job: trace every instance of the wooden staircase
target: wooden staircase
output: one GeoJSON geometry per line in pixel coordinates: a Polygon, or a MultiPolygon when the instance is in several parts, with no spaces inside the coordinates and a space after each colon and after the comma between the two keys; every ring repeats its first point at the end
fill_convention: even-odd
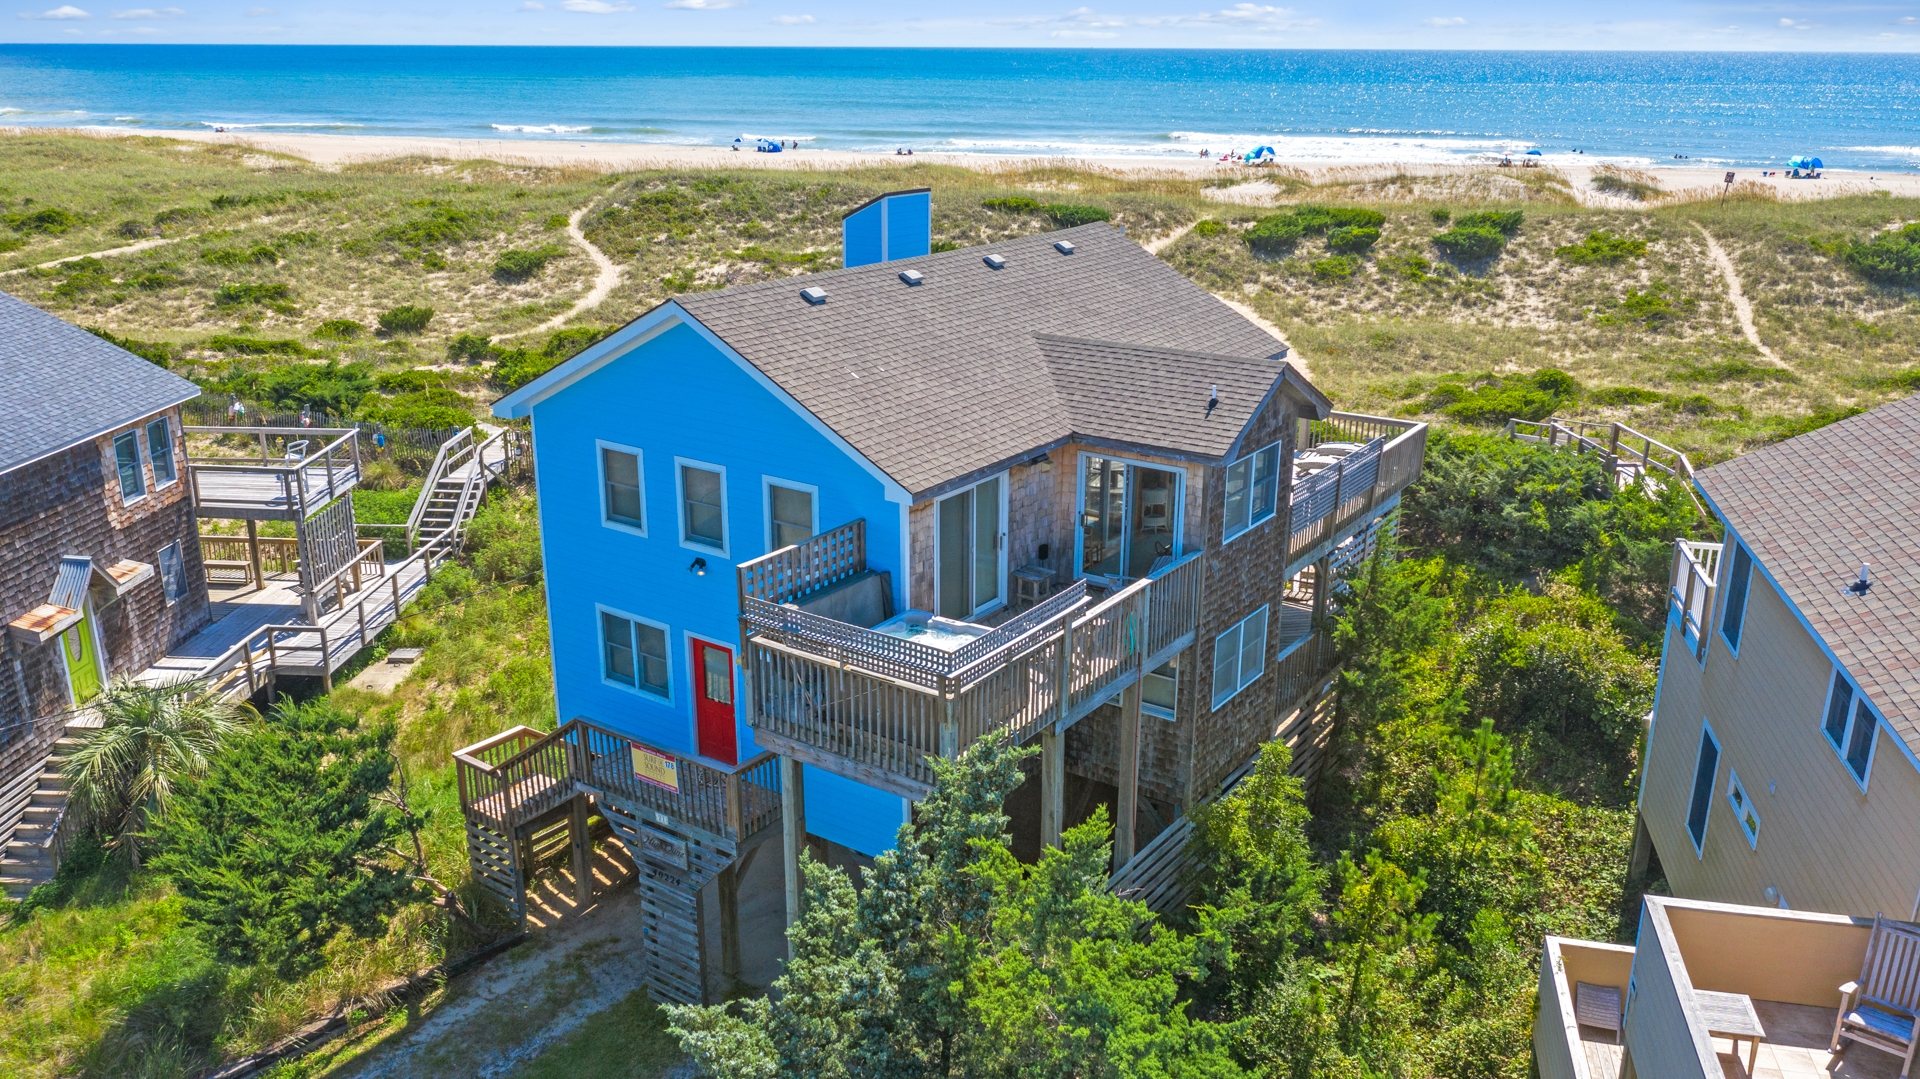
{"type": "Polygon", "coordinates": [[[468,427],[442,444],[423,481],[422,488],[405,526],[410,551],[439,537],[448,537],[456,547],[484,497],[490,482],[504,475],[511,461],[525,453],[523,445],[505,430],[493,430],[482,442],[475,443],[473,429],[468,427]]]}
{"type": "Polygon", "coordinates": [[[53,879],[67,838],[76,832],[68,801],[69,780],[62,773],[68,758],[94,731],[89,725],[69,724],[37,771],[29,771],[20,780],[26,802],[0,853],[0,886],[11,899],[24,899],[33,888],[53,879]]]}

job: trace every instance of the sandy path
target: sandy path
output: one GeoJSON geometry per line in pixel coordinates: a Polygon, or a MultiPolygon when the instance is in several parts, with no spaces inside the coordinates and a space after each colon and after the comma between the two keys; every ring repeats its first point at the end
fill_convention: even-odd
{"type": "Polygon", "coordinates": [[[1262,317],[1250,305],[1215,294],[1217,299],[1267,332],[1277,340],[1288,347],[1288,353],[1286,359],[1304,378],[1311,382],[1311,375],[1306,360],[1291,343],[1276,325],[1262,317]]]}
{"type": "Polygon", "coordinates": [[[1732,260],[1702,224],[1694,221],[1694,227],[1699,230],[1706,242],[1710,256],[1719,268],[1727,284],[1728,296],[1734,307],[1738,321],[1747,340],[1763,355],[1778,366],[1787,367],[1762,341],[1753,320],[1752,305],[1744,295],[1740,279],[1732,260]]]}
{"type": "Polygon", "coordinates": [[[172,238],[152,238],[117,248],[66,257],[28,267],[23,267],[8,271],[0,272],[0,276],[4,276],[26,272],[31,269],[44,269],[90,257],[105,257],[133,253],[194,238],[192,235],[172,238]]]}
{"type": "Polygon", "coordinates": [[[1146,242],[1143,246],[1147,251],[1156,255],[1188,233],[1198,224],[1198,219],[1180,227],[1163,237],[1146,242]]]}
{"type": "Polygon", "coordinates": [[[592,288],[566,312],[529,329],[501,336],[512,337],[558,329],[577,316],[600,305],[621,281],[624,271],[586,238],[580,226],[585,216],[594,207],[592,202],[570,215],[567,232],[572,243],[586,253],[599,269],[592,288]]]}

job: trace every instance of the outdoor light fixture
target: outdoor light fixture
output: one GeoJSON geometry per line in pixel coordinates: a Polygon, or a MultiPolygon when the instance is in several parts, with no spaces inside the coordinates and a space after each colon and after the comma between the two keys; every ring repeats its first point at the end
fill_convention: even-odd
{"type": "Polygon", "coordinates": [[[696,576],[705,576],[707,568],[707,561],[702,557],[696,557],[691,563],[688,568],[689,572],[696,576]]]}
{"type": "Polygon", "coordinates": [[[1052,462],[1049,454],[1044,453],[1026,462],[1027,466],[1037,468],[1040,472],[1045,473],[1050,472],[1052,467],[1052,462]]]}
{"type": "Polygon", "coordinates": [[[1210,417],[1211,413],[1218,407],[1219,403],[1217,385],[1210,386],[1210,396],[1206,406],[1205,414],[1210,417]]]}

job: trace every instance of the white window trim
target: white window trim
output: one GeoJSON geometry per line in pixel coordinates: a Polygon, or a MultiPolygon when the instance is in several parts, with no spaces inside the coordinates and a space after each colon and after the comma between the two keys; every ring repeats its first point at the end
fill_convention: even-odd
{"type": "Polygon", "coordinates": [[[175,429],[169,416],[163,415],[141,424],[141,441],[148,459],[148,471],[153,474],[150,437],[148,431],[154,423],[166,423],[168,435],[168,444],[173,465],[174,478],[164,483],[158,482],[157,473],[153,475],[154,482],[152,490],[156,492],[164,490],[180,482],[181,468],[182,446],[175,437],[175,429]]]}
{"type": "Polygon", "coordinates": [[[1834,667],[1817,721],[1817,730],[1820,740],[1834,752],[1836,760],[1864,794],[1868,789],[1879,742],[1879,727],[1884,721],[1881,710],[1868,701],[1860,687],[1842,668],[1834,667]],[[1851,764],[1847,759],[1847,749],[1851,744],[1863,704],[1873,717],[1875,728],[1869,740],[1866,766],[1863,773],[1855,773],[1851,764]],[[1838,744],[1828,737],[1825,727],[1827,714],[1831,708],[1834,686],[1844,680],[1851,692],[1848,710],[1838,744]]]}
{"type": "Polygon", "coordinates": [[[731,527],[727,471],[725,467],[707,462],[675,456],[674,464],[675,503],[679,544],[683,548],[707,555],[714,555],[728,560],[733,531],[731,527]],[[689,539],[684,485],[683,466],[718,473],[720,477],[722,544],[719,548],[689,539]]]}
{"type": "Polygon", "coordinates": [[[1757,849],[1759,817],[1751,796],[1746,790],[1735,769],[1730,767],[1725,795],[1739,827],[1749,844],[1750,849],[1757,849]],[[1748,816],[1753,817],[1754,829],[1749,832],[1746,822],[1748,816]],[[1734,794],[1738,789],[1741,799],[1735,799],[1734,794]],[[1745,800],[1746,808],[1742,810],[1740,800],[1745,800]]]}
{"type": "Polygon", "coordinates": [[[113,475],[116,490],[119,494],[123,507],[137,504],[152,496],[154,488],[149,482],[147,456],[144,446],[145,434],[143,426],[136,425],[129,430],[113,435],[109,440],[110,452],[115,464],[113,475]],[[121,483],[118,468],[117,441],[129,435],[133,436],[136,453],[135,467],[142,486],[141,493],[132,497],[127,496],[121,483]]]}
{"type": "Polygon", "coordinates": [[[595,473],[598,478],[598,499],[601,509],[601,523],[603,527],[644,538],[648,535],[646,525],[649,518],[646,494],[645,459],[642,449],[605,440],[595,439],[595,473]],[[633,454],[636,460],[641,519],[641,525],[637,527],[611,518],[611,509],[608,497],[608,479],[605,471],[604,450],[633,454]]]}
{"type": "MultiPolygon", "coordinates": [[[[1142,698],[1140,708],[1143,713],[1174,722],[1177,718],[1177,711],[1179,703],[1179,694],[1180,672],[1177,663],[1183,652],[1174,654],[1168,661],[1176,663],[1175,676],[1175,704],[1174,709],[1168,709],[1149,703],[1142,698]]],[[[1147,675],[1154,672],[1143,672],[1143,678],[1147,675]]]]}
{"type": "Polygon", "coordinates": [[[811,514],[810,529],[814,536],[820,535],[820,518],[819,489],[817,485],[796,482],[762,474],[762,507],[765,520],[764,539],[769,553],[780,548],[776,543],[774,532],[775,524],[772,503],[772,488],[776,486],[786,489],[810,494],[811,514]]]}
{"type": "MultiPolygon", "coordinates": [[[[1727,580],[1716,585],[1716,592],[1720,593],[1717,634],[1733,658],[1739,659],[1739,646],[1728,639],[1726,632],[1728,623],[1727,608],[1730,602],[1735,552],[1747,549],[1737,539],[1733,539],[1723,546],[1723,556],[1727,580]]],[[[1747,550],[1748,562],[1748,578],[1745,584],[1743,603],[1740,613],[1740,640],[1745,641],[1745,621],[1753,602],[1753,579],[1756,575],[1751,551],[1747,550]]]]}
{"type": "MultiPolygon", "coordinates": [[[[1697,860],[1703,859],[1705,841],[1711,827],[1711,791],[1717,788],[1719,765],[1725,761],[1724,747],[1721,739],[1712,730],[1710,721],[1703,719],[1700,729],[1704,736],[1712,740],[1716,753],[1713,774],[1706,778],[1709,794],[1706,813],[1702,823],[1700,837],[1696,842],[1684,814],[1682,820],[1682,826],[1696,852],[1697,860]]],[[[1690,816],[1692,805],[1698,793],[1699,776],[1698,771],[1700,742],[1696,740],[1696,752],[1693,782],[1690,786],[1686,807],[1690,816]]]]}
{"type": "Polygon", "coordinates": [[[1218,641],[1229,633],[1239,632],[1242,636],[1236,647],[1236,656],[1244,646],[1244,627],[1257,616],[1267,616],[1266,635],[1261,656],[1261,667],[1250,679],[1244,670],[1239,671],[1238,686],[1224,696],[1214,698],[1210,710],[1217,710],[1230,701],[1263,676],[1268,665],[1266,653],[1272,642],[1272,622],[1270,616],[1270,605],[1262,605],[1227,630],[1214,638],[1214,649],[1217,663],[1218,641]]]}
{"type": "MultiPolygon", "coordinates": [[[[1268,522],[1280,518],[1282,505],[1279,496],[1287,489],[1281,482],[1281,469],[1287,463],[1284,459],[1284,438],[1257,448],[1226,464],[1222,470],[1223,546],[1242,536],[1252,533],[1268,522]],[[1226,482],[1226,472],[1243,461],[1249,460],[1267,449],[1277,447],[1274,479],[1275,495],[1273,512],[1258,521],[1251,520],[1246,528],[1236,532],[1227,532],[1225,518],[1226,482]]],[[[1251,483],[1251,470],[1249,477],[1251,483]]]]}
{"type": "Polygon", "coordinates": [[[663,696],[640,684],[641,659],[636,640],[627,642],[633,650],[636,675],[635,685],[630,686],[606,676],[606,641],[604,635],[604,623],[599,616],[604,613],[633,622],[649,625],[662,631],[665,640],[671,641],[673,633],[667,624],[654,619],[638,616],[617,608],[595,603],[594,635],[598,646],[594,664],[600,669],[599,681],[604,685],[652,701],[671,705],[675,678],[671,652],[665,657],[668,668],[668,694],[663,696]]]}
{"type": "Polygon", "coordinates": [[[1187,490],[1190,477],[1185,467],[1169,463],[1133,458],[1121,455],[1082,450],[1078,453],[1074,478],[1076,490],[1075,499],[1073,558],[1074,574],[1077,579],[1113,580],[1104,575],[1086,573],[1084,566],[1085,501],[1086,493],[1085,475],[1089,459],[1098,459],[1119,462],[1132,467],[1148,468],[1176,474],[1179,478],[1172,513],[1173,558],[1179,559],[1185,553],[1183,544],[1187,490]]]}
{"type": "Polygon", "coordinates": [[[940,583],[941,545],[938,513],[940,504],[950,499],[974,490],[996,479],[1000,481],[998,514],[1000,526],[997,557],[998,586],[996,599],[972,610],[968,617],[976,617],[1009,604],[1008,588],[1010,581],[1008,552],[1007,548],[1010,475],[1010,469],[984,478],[971,485],[951,491],[934,500],[934,612],[941,609],[940,583]]]}
{"type": "Polygon", "coordinates": [[[688,705],[685,711],[688,750],[685,756],[727,773],[739,767],[700,753],[698,714],[699,696],[694,668],[694,646],[696,642],[724,650],[730,655],[734,694],[736,757],[743,761],[749,758],[751,728],[747,727],[748,737],[741,737],[742,728],[746,726],[742,721],[744,677],[737,644],[688,630],[683,632],[682,656],[687,660],[688,705]]]}

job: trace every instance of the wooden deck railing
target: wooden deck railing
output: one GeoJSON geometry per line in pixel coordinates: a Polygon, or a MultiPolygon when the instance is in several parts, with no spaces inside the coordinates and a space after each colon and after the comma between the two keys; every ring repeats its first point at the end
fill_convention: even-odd
{"type": "Polygon", "coordinates": [[[737,569],[738,594],[743,607],[748,597],[778,605],[865,570],[865,519],[857,519],[799,543],[740,564],[737,569]]]}
{"type": "Polygon", "coordinates": [[[795,581],[832,581],[864,564],[864,551],[847,546],[855,536],[837,528],[818,551],[803,543],[779,553],[779,568],[744,566],[741,575],[742,662],[748,719],[767,744],[806,746],[894,780],[903,788],[920,791],[933,782],[929,757],[952,757],[978,737],[1003,730],[1022,741],[1048,725],[1069,726],[1134,684],[1147,661],[1159,662],[1192,644],[1197,631],[1203,560],[1193,553],[1093,605],[1081,580],[953,652],[797,610],[764,597],[794,597],[795,581]]]}
{"type": "Polygon", "coordinates": [[[1335,441],[1354,441],[1364,434],[1379,431],[1370,441],[1338,462],[1294,483],[1289,500],[1288,567],[1304,558],[1317,557],[1316,551],[1374,513],[1376,508],[1412,483],[1419,476],[1424,460],[1427,426],[1423,423],[1346,413],[1333,413],[1333,419],[1311,423],[1309,433],[1313,446],[1335,441]]]}
{"type": "Polygon", "coordinates": [[[506,834],[583,792],[611,799],[627,812],[646,811],[668,815],[676,821],[738,842],[772,823],[779,815],[780,799],[776,756],[762,752],[731,773],[676,754],[667,754],[579,717],[548,733],[520,726],[453,753],[462,808],[467,817],[506,834]],[[639,778],[634,763],[636,751],[672,758],[678,790],[639,778]]]}
{"type": "Polygon", "coordinates": [[[1722,544],[1700,543],[1683,540],[1675,540],[1675,553],[1670,591],[1672,607],[1688,647],[1703,659],[1707,643],[1706,627],[1712,611],[1717,583],[1717,569],[1723,548],[1722,544]]]}
{"type": "Polygon", "coordinates": [[[1619,422],[1603,423],[1552,417],[1542,421],[1508,420],[1503,432],[1509,439],[1546,444],[1551,448],[1564,448],[1576,453],[1602,455],[1616,475],[1626,478],[1657,473],[1681,484],[1702,520],[1711,523],[1711,519],[1693,491],[1694,468],[1686,454],[1619,422]]]}
{"type": "Polygon", "coordinates": [[[262,457],[258,463],[245,458],[189,455],[186,461],[195,506],[247,510],[276,509],[297,520],[312,509],[349,491],[358,481],[361,469],[357,429],[223,427],[219,426],[185,426],[183,433],[259,437],[262,457]],[[298,459],[271,458],[269,437],[291,442],[325,440],[321,448],[298,459]],[[315,502],[316,492],[324,496],[315,502]]]}

